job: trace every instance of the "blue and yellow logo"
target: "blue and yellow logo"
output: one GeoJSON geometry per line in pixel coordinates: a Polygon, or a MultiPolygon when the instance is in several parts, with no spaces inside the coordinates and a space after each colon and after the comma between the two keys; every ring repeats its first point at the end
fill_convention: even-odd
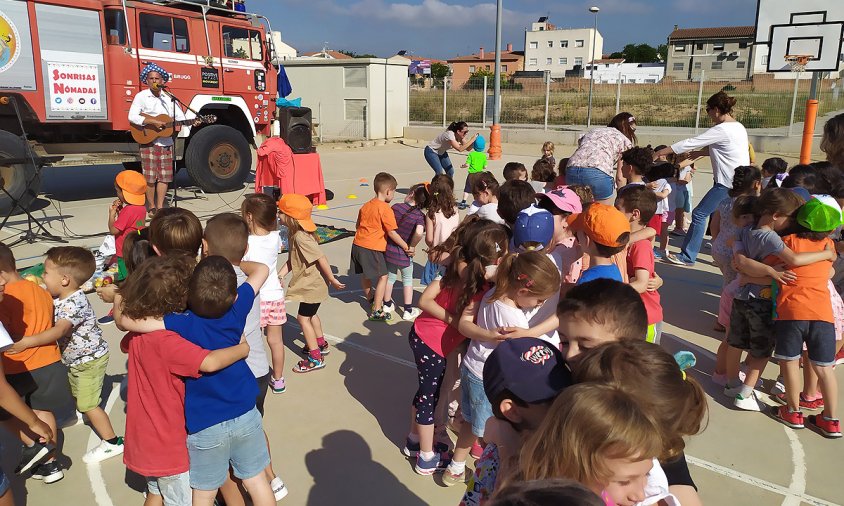
{"type": "Polygon", "coordinates": [[[0,74],[13,66],[20,54],[21,49],[19,44],[20,38],[17,28],[11,20],[2,12],[0,12],[0,74]]]}

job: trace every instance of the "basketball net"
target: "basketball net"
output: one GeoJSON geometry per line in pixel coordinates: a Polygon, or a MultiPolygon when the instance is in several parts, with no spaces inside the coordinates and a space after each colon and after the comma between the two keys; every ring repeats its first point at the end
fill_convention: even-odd
{"type": "Polygon", "coordinates": [[[804,71],[808,63],[812,57],[812,55],[786,55],[784,58],[790,66],[793,72],[800,73],[804,71]]]}

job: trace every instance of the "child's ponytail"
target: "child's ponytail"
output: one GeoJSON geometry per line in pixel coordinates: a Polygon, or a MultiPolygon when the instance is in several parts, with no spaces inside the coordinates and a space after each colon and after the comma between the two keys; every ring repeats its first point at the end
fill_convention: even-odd
{"type": "Polygon", "coordinates": [[[454,256],[441,283],[444,288],[462,285],[463,288],[458,298],[455,313],[460,315],[469,304],[472,298],[481,291],[486,282],[486,266],[497,264],[499,259],[507,253],[508,236],[503,227],[489,220],[478,220],[462,234],[461,239],[452,251],[454,256]],[[461,261],[466,266],[461,275],[460,266],[461,261]]]}
{"type": "Polygon", "coordinates": [[[728,191],[730,197],[736,197],[750,193],[754,185],[762,180],[762,174],[759,168],[751,165],[746,166],[740,166],[735,169],[734,176],[732,182],[732,189],[728,191]]]}
{"type": "Polygon", "coordinates": [[[425,184],[420,183],[412,186],[409,190],[409,194],[412,195],[414,202],[414,207],[421,209],[428,209],[429,195],[428,190],[425,184]]]}
{"type": "Polygon", "coordinates": [[[559,290],[561,282],[560,274],[555,265],[543,251],[529,251],[521,253],[507,255],[502,261],[497,270],[495,290],[490,298],[491,301],[498,300],[505,296],[512,296],[512,290],[526,289],[532,294],[537,296],[548,295],[559,290]]]}
{"type": "Polygon", "coordinates": [[[450,176],[443,174],[438,174],[432,179],[429,189],[429,196],[427,216],[433,220],[437,212],[442,212],[445,217],[449,218],[457,213],[456,205],[453,193],[454,191],[454,183],[450,176]]]}

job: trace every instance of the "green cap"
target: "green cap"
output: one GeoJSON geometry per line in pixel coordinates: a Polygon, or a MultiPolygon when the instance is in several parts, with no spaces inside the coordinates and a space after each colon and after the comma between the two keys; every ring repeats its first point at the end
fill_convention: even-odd
{"type": "Polygon", "coordinates": [[[798,210],[797,219],[799,224],[813,232],[830,232],[842,225],[842,211],[836,200],[828,195],[815,195],[798,210]]]}

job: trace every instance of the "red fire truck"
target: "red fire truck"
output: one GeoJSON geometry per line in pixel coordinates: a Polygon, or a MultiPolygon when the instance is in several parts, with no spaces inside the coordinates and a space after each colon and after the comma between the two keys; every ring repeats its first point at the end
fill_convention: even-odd
{"type": "MultiPolygon", "coordinates": [[[[180,129],[175,147],[178,162],[202,189],[213,192],[239,188],[245,180],[252,164],[251,146],[260,145],[264,136],[269,136],[275,108],[277,73],[272,64],[272,32],[267,18],[236,9],[232,0],[0,0],[0,159],[24,159],[26,154],[18,119],[11,102],[16,102],[31,145],[38,156],[61,156],[60,165],[139,164],[138,147],[129,132],[128,111],[135,94],[144,88],[138,76],[146,64],[154,62],[170,72],[169,92],[200,115],[215,115],[215,123],[180,129]]],[[[7,191],[14,197],[30,200],[40,184],[30,163],[7,164],[0,167],[7,191]]],[[[0,209],[8,207],[11,202],[5,194],[0,195],[0,209]]]]}

